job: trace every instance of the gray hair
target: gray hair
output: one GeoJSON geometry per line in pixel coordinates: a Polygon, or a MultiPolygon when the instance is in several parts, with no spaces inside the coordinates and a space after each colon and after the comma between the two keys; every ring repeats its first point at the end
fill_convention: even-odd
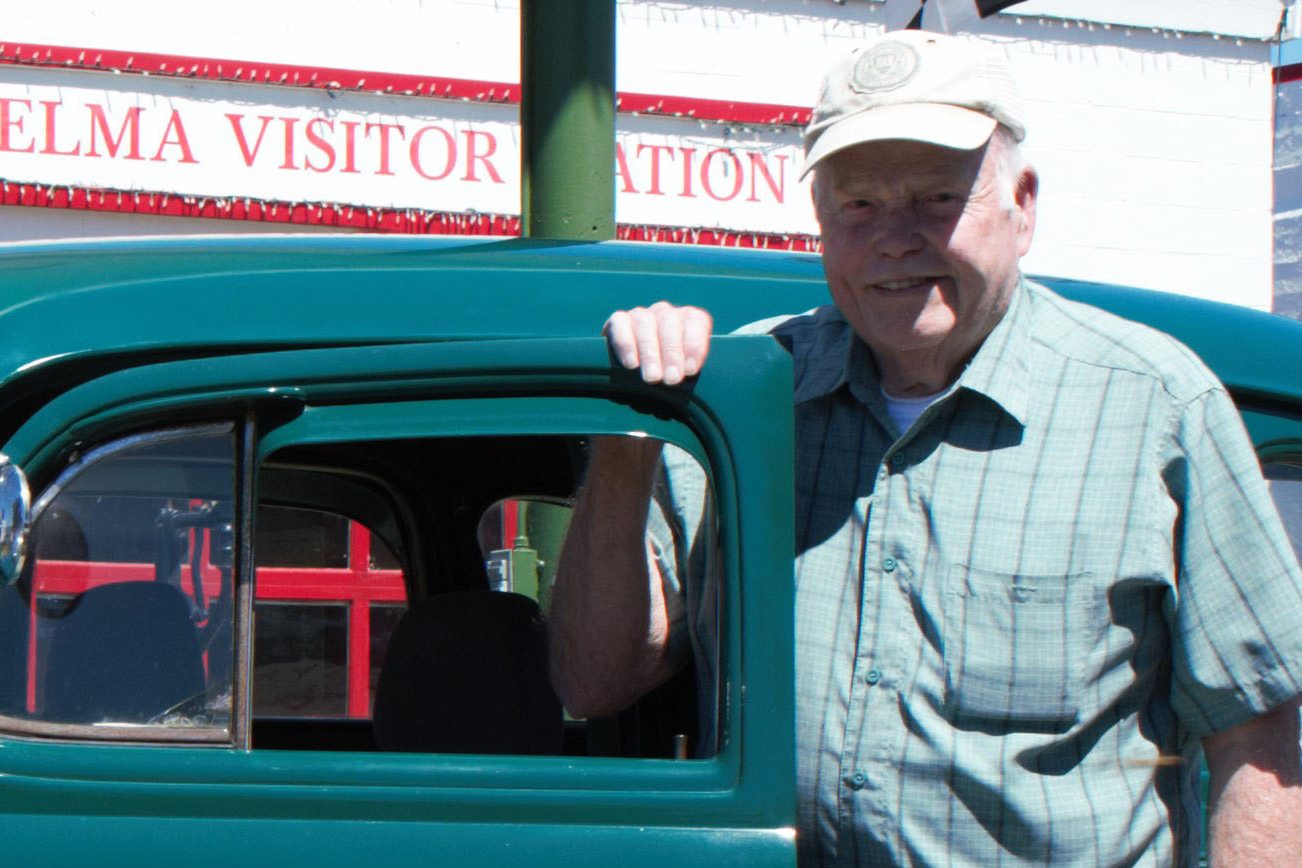
{"type": "Polygon", "coordinates": [[[1033,171],[1012,131],[1002,124],[997,124],[988,146],[997,148],[997,159],[996,166],[1000,203],[1005,209],[1012,210],[1017,207],[1016,196],[1023,174],[1027,171],[1033,171]]]}
{"type": "MultiPolygon", "coordinates": [[[[1026,158],[1014,133],[1003,124],[997,124],[986,147],[996,149],[996,176],[1000,206],[1010,211],[1017,209],[1017,190],[1024,172],[1034,170],[1026,158]]],[[[821,166],[815,166],[813,171],[812,190],[815,202],[820,201],[823,190],[822,180],[825,176],[825,172],[820,172],[821,166]]]]}

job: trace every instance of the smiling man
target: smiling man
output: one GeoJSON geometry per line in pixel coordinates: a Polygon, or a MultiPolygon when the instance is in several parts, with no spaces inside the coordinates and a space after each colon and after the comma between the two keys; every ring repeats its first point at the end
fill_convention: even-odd
{"type": "MultiPolygon", "coordinates": [[[[1297,705],[1302,689],[1302,577],[1232,403],[1224,389],[1188,350],[1162,334],[1058,297],[1019,274],[1035,227],[1037,176],[1021,157],[1022,113],[1006,65],[973,42],[922,32],[888,33],[831,68],[805,139],[832,306],[750,327],[773,334],[793,355],[796,375],[796,618],[798,845],[802,865],[1196,864],[1201,823],[1195,780],[1201,752],[1210,764],[1214,865],[1294,865],[1302,848],[1297,705]]],[[[654,444],[613,440],[598,443],[561,562],[553,599],[552,664],[557,689],[575,714],[609,713],[627,705],[680,666],[675,635],[694,623],[676,599],[684,567],[649,553],[682,550],[681,541],[649,538],[648,521],[663,463],[654,444]]],[[[613,314],[606,330],[617,359],[650,380],[675,385],[705,364],[711,327],[708,312],[662,304],[613,314]]]]}

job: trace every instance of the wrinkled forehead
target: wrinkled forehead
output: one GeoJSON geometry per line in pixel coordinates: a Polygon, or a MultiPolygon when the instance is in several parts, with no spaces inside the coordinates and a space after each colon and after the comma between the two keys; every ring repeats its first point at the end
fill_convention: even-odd
{"type": "Polygon", "coordinates": [[[981,178],[983,167],[993,163],[991,144],[972,150],[957,150],[914,141],[890,140],[861,144],[832,154],[815,167],[816,183],[829,185],[835,189],[865,186],[908,187],[951,186],[958,185],[967,190],[981,178]]]}

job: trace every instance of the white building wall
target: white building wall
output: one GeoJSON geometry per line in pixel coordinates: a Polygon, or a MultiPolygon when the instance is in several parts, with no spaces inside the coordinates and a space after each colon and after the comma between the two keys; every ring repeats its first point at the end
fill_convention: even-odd
{"type": "MultiPolygon", "coordinates": [[[[1038,236],[1025,264],[1028,271],[1166,290],[1269,310],[1271,303],[1273,100],[1269,44],[1257,39],[1008,14],[974,24],[972,30],[1004,49],[1027,102],[1029,136],[1024,147],[1042,178],[1038,236]]],[[[879,8],[853,4],[739,1],[732,3],[621,3],[620,88],[636,91],[659,88],[712,98],[809,105],[816,95],[826,58],[850,49],[878,29],[879,8]]],[[[1272,0],[1239,20],[1261,33],[1274,31],[1261,23],[1263,10],[1278,20],[1279,4],[1272,0]]],[[[1176,19],[1191,27],[1200,21],[1185,14],[1176,19]]]]}
{"type": "MultiPolygon", "coordinates": [[[[1220,15],[1222,4],[1150,1],[1137,19],[1133,4],[1104,4],[1098,14],[1124,23],[1076,20],[1092,6],[1078,0],[1037,0],[971,27],[1005,51],[1027,98],[1030,134],[1025,146],[1042,179],[1038,236],[1025,266],[1032,272],[1144,286],[1270,309],[1272,285],[1272,93],[1269,44],[1255,37],[1274,32],[1279,12],[1277,0],[1244,0],[1231,22],[1220,15]],[[1017,12],[1036,8],[1050,18],[1017,12]]],[[[131,0],[131,15],[96,0],[48,0],[6,11],[5,40],[428,75],[518,83],[518,4],[509,0],[232,0],[220,6],[198,6],[179,17],[171,0],[131,0]]],[[[718,0],[702,3],[621,0],[618,9],[618,88],[622,91],[808,108],[827,60],[881,29],[881,4],[859,0],[718,0]]],[[[41,215],[39,208],[0,207],[0,238],[70,230],[119,234],[157,230],[161,218],[82,214],[79,219],[41,215]]],[[[659,120],[675,134],[785,142],[790,148],[794,129],[659,120]]],[[[789,191],[784,217],[787,232],[816,233],[803,190],[789,191]]],[[[700,227],[702,215],[661,200],[640,221],[700,227]]],[[[248,230],[239,221],[178,219],[177,224],[204,232],[248,230]]],[[[622,115],[621,127],[635,134],[649,122],[622,115]]],[[[726,229],[749,229],[712,214],[704,215],[726,229]]]]}

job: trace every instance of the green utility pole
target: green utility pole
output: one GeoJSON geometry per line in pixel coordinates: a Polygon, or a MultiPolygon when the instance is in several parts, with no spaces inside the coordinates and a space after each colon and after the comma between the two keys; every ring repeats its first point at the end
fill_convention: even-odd
{"type": "Polygon", "coordinates": [[[614,238],[615,76],[615,0],[521,0],[521,25],[522,235],[571,240],[604,240],[614,238]]]}

